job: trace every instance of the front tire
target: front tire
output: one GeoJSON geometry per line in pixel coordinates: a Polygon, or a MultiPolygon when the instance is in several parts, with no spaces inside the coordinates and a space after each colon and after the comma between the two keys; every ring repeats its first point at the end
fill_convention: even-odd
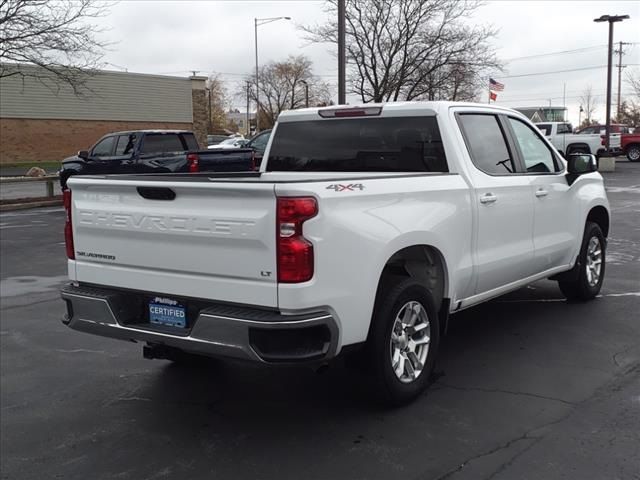
{"type": "Polygon", "coordinates": [[[604,278],[606,262],[606,240],[598,224],[591,222],[587,222],[580,251],[571,280],[561,280],[558,282],[560,289],[567,299],[571,300],[586,301],[595,298],[600,291],[604,278]]]}
{"type": "Polygon", "coordinates": [[[429,384],[435,361],[439,344],[439,324],[436,306],[430,291],[413,279],[407,278],[392,284],[383,284],[380,290],[373,316],[371,330],[367,345],[368,360],[376,393],[385,404],[396,406],[405,404],[411,401],[424,391],[429,384]]]}
{"type": "Polygon", "coordinates": [[[635,162],[640,161],[640,144],[633,144],[635,145],[631,145],[627,148],[626,155],[628,160],[632,162],[635,162]]]}

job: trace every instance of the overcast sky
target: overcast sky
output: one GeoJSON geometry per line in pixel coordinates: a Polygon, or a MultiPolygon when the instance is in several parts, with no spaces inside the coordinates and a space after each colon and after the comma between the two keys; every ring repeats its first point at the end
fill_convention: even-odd
{"type": "MultiPolygon", "coordinates": [[[[137,72],[187,76],[190,70],[198,70],[202,76],[216,72],[221,74],[231,92],[237,91],[244,75],[254,69],[254,18],[290,16],[292,21],[283,20],[259,27],[259,63],[284,59],[289,55],[305,54],[314,62],[314,72],[337,89],[337,63],[331,53],[332,45],[308,45],[297,26],[323,22],[326,18],[323,1],[184,1],[124,0],[111,7],[109,15],[99,20],[100,25],[109,29],[102,35],[112,43],[105,58],[109,69],[137,72]]],[[[495,78],[505,85],[505,90],[498,95],[498,104],[513,106],[548,105],[550,100],[555,105],[563,105],[563,90],[566,84],[566,103],[571,121],[577,124],[579,97],[590,83],[599,101],[595,116],[603,120],[606,79],[608,24],[594,23],[593,19],[603,14],[629,14],[631,19],[615,25],[614,41],[636,42],[624,48],[623,64],[630,64],[624,71],[640,71],[640,1],[488,1],[470,21],[476,24],[492,24],[500,31],[494,41],[499,57],[508,62],[504,73],[496,73],[495,78]],[[517,75],[573,69],[584,68],[579,71],[518,77],[517,75]],[[553,53],[577,49],[584,51],[562,54],[553,53]],[[550,53],[551,55],[521,58],[550,53]]],[[[617,69],[614,73],[614,96],[617,89],[617,69]]],[[[358,102],[356,97],[348,97],[351,102],[358,102]]],[[[628,91],[623,82],[622,94],[628,91]]]]}

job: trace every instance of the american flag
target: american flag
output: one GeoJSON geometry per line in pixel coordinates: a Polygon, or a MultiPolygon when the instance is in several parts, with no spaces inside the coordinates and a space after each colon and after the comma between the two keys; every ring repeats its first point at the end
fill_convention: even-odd
{"type": "Polygon", "coordinates": [[[496,81],[492,78],[490,78],[489,81],[489,86],[490,90],[499,91],[503,91],[504,89],[504,84],[502,84],[496,81]]]}

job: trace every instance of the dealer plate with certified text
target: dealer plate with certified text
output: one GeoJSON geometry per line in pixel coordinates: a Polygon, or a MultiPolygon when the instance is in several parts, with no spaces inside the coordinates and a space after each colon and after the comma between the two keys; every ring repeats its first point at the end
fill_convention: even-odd
{"type": "Polygon", "coordinates": [[[158,325],[183,328],[186,328],[186,307],[179,305],[171,305],[150,301],[148,306],[149,310],[149,317],[150,323],[158,325]]]}

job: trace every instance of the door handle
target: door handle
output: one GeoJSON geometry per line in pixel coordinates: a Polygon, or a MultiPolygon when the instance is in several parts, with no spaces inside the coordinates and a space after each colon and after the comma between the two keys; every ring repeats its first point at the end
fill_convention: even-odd
{"type": "Polygon", "coordinates": [[[483,204],[489,204],[493,203],[497,201],[497,196],[494,195],[490,193],[488,193],[480,197],[480,202],[483,204]]]}
{"type": "Polygon", "coordinates": [[[544,197],[548,195],[548,191],[541,188],[542,189],[538,189],[535,194],[538,198],[544,197]]]}

